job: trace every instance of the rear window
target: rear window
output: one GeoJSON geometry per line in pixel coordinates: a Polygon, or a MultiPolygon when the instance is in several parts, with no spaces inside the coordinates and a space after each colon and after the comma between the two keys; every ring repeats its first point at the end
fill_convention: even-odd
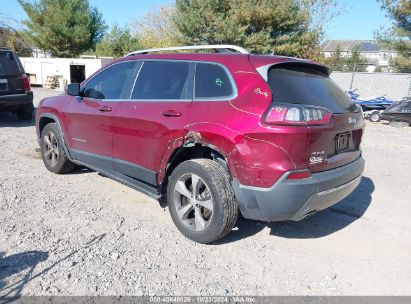
{"type": "Polygon", "coordinates": [[[268,73],[268,83],[273,93],[273,98],[274,102],[288,103],[292,103],[318,106],[326,108],[334,113],[342,113],[358,111],[357,107],[341,89],[323,72],[311,67],[299,65],[273,66],[268,73]]]}
{"type": "Polygon", "coordinates": [[[11,76],[20,76],[21,72],[20,71],[15,57],[13,53],[12,52],[4,51],[0,51],[0,75],[11,76]]]}

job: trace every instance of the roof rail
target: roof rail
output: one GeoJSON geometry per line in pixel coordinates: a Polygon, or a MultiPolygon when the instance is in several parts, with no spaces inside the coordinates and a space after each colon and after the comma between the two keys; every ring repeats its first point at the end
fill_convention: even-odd
{"type": "Polygon", "coordinates": [[[146,54],[154,52],[168,51],[187,50],[196,50],[209,49],[213,49],[220,53],[236,51],[242,54],[250,54],[250,52],[244,48],[234,45],[195,45],[191,46],[186,46],[172,47],[160,48],[156,48],[141,50],[134,51],[126,55],[126,57],[141,54],[146,54]]]}

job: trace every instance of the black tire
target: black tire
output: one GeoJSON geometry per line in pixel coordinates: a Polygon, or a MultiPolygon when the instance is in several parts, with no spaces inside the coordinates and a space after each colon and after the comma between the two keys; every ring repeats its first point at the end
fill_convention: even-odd
{"type": "Polygon", "coordinates": [[[20,121],[32,121],[34,106],[31,104],[17,110],[16,112],[17,116],[20,121]]]}
{"type": "Polygon", "coordinates": [[[60,135],[59,129],[56,123],[48,123],[42,131],[40,144],[41,154],[44,163],[47,169],[52,172],[58,174],[62,174],[70,172],[75,168],[75,164],[70,161],[67,156],[63,147],[63,141],[60,135]],[[50,146],[49,141],[51,144],[50,146]],[[56,157],[53,156],[56,155],[56,157]]]}
{"type": "Polygon", "coordinates": [[[372,122],[379,122],[381,117],[380,118],[380,113],[377,111],[373,112],[369,115],[369,120],[372,122]]]}
{"type": "MultiPolygon", "coordinates": [[[[214,161],[207,159],[195,159],[186,161],[177,166],[169,177],[169,181],[167,189],[167,200],[171,216],[175,224],[182,234],[188,238],[196,242],[206,244],[217,240],[227,235],[235,225],[238,217],[238,207],[230,181],[231,179],[229,174],[221,165],[214,161]],[[212,202],[212,212],[206,226],[200,231],[196,231],[188,225],[186,220],[181,219],[177,212],[178,204],[175,200],[182,200],[186,196],[181,195],[176,189],[176,184],[183,178],[190,175],[199,177],[205,189],[207,189],[208,201],[212,202]]],[[[208,210],[198,205],[197,205],[202,210],[208,210]]],[[[180,210],[185,207],[180,206],[180,210]]],[[[193,214],[196,214],[193,208],[193,214]]],[[[201,201],[201,196],[199,200],[197,202],[201,201]]],[[[196,191],[190,190],[194,193],[196,191]]]]}

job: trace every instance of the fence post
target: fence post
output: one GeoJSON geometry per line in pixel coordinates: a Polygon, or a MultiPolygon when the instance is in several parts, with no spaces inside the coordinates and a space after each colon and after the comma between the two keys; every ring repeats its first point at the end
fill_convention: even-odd
{"type": "Polygon", "coordinates": [[[354,79],[355,75],[355,72],[352,72],[350,86],[350,90],[352,90],[353,86],[354,79]]]}

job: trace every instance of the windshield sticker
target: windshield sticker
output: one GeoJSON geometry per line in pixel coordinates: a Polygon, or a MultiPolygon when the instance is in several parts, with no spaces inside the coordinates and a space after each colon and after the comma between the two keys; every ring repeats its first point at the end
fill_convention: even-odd
{"type": "Polygon", "coordinates": [[[221,87],[223,85],[223,81],[219,78],[216,78],[215,82],[216,84],[217,85],[221,87]]]}

